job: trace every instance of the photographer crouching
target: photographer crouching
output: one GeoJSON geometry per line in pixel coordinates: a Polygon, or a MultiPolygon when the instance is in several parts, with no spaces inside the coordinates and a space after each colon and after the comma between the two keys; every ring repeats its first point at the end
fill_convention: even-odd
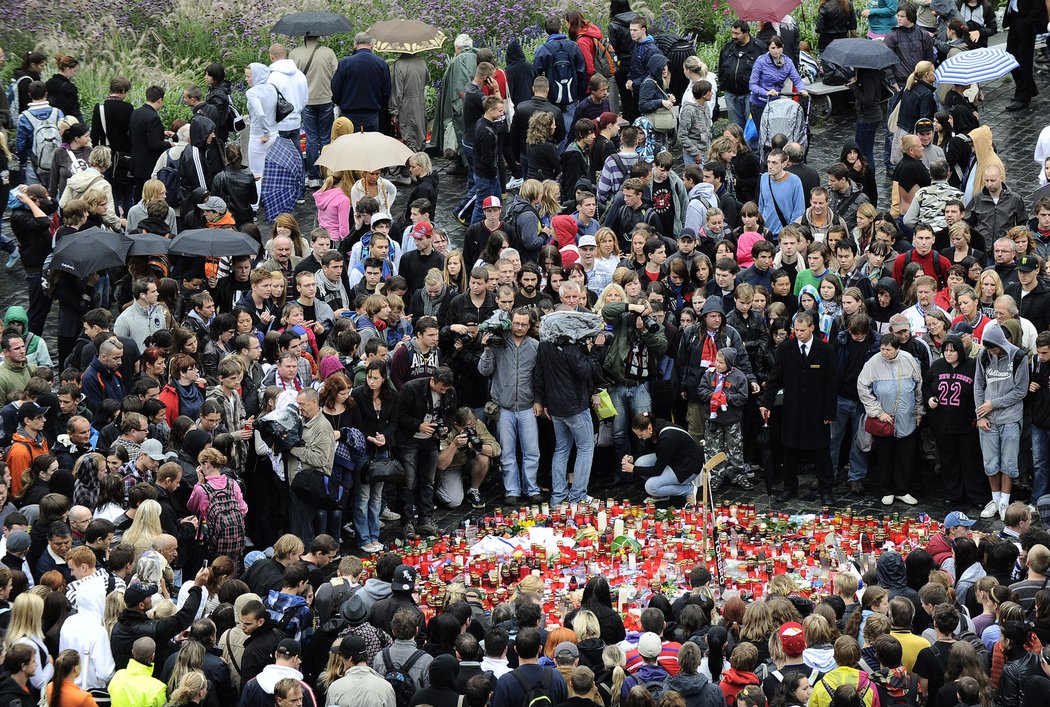
{"type": "Polygon", "coordinates": [[[435,500],[451,508],[458,508],[464,501],[464,470],[469,472],[469,487],[466,491],[466,496],[475,510],[486,507],[481,498],[479,489],[490,470],[493,458],[500,454],[500,446],[484,424],[468,406],[458,408],[453,421],[453,428],[441,442],[442,448],[437,460],[438,479],[435,491],[435,500]]]}

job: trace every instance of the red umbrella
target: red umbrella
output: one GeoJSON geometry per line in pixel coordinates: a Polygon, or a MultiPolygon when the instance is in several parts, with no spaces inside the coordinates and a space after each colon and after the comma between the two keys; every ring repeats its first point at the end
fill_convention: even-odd
{"type": "Polygon", "coordinates": [[[801,0],[729,0],[730,5],[740,19],[747,21],[770,22],[779,22],[792,11],[801,4],[801,0]]]}

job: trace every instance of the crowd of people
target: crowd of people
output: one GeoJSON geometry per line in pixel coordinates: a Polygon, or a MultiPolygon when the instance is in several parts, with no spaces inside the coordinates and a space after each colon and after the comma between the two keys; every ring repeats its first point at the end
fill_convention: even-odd
{"type": "MultiPolygon", "coordinates": [[[[193,119],[163,125],[164,87],[148,86],[141,108],[128,102],[132,81],[118,75],[88,120],[76,89],[77,59],[63,55],[46,83],[44,54],[25,54],[3,111],[15,148],[0,140],[0,210],[11,204],[8,269],[23,268],[29,303],[4,312],[0,372],[0,523],[0,625],[5,631],[0,707],[47,701],[50,707],[219,705],[515,705],[743,707],[1032,704],[1050,694],[1049,535],[1030,526],[1037,509],[1050,513],[1050,197],[1028,198],[1009,188],[974,86],[935,86],[934,63],[996,34],[995,13],[983,2],[916,7],[878,0],[859,14],[901,61],[887,72],[852,71],[857,138],[820,169],[807,164],[806,134],[766,131],[783,93],[806,95],[797,25],[736,22],[716,68],[659,47],[647,16],[613,0],[607,33],[574,9],[544,21],[547,36],[531,63],[513,40],[500,67],[496,54],[459,35],[444,75],[431,140],[468,179],[451,215],[466,227],[461,237],[438,223],[439,177],[426,147],[426,62],[407,53],[388,66],[365,32],[342,60],[315,37],[244,68],[248,113],[238,112],[224,65],[208,64],[205,85],[181,89],[193,119]],[[764,599],[712,593],[707,568],[697,566],[682,597],[654,595],[641,615],[642,632],[627,632],[604,577],[591,577],[571,614],[554,616],[539,577],[522,578],[511,599],[486,612],[476,588],[451,584],[442,610],[427,621],[416,600],[417,574],[389,544],[437,535],[436,509],[592,502],[592,487],[641,484],[652,500],[695,503],[702,465],[722,451],[711,486],[766,487],[782,503],[800,494],[800,474],[813,473],[815,500],[832,504],[837,484],[887,505],[922,503],[936,486],[953,511],[927,549],[881,553],[876,567],[839,572],[832,597],[811,597],[786,574],[772,578],[764,599]],[[126,267],[74,273],[50,265],[55,246],[87,229],[169,238],[194,227],[249,234],[259,251],[242,257],[130,256],[126,267]],[[372,172],[332,171],[315,163],[331,140],[356,130],[391,132],[416,151],[406,164],[372,172]],[[891,203],[876,174],[875,136],[893,112],[882,159],[891,203]],[[997,534],[971,533],[967,509],[1005,524],[997,534]],[[540,335],[553,321],[584,323],[586,337],[540,335]],[[730,124],[714,133],[722,92],[730,124]]],[[[1027,108],[1038,12],[1025,4],[1007,9],[1008,47],[1021,62],[1010,112],[1027,108]]],[[[856,29],[853,5],[821,2],[818,49],[856,29]]]]}

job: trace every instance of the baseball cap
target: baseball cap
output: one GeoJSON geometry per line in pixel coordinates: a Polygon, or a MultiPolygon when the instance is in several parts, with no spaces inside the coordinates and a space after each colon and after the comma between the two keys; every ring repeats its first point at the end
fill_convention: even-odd
{"type": "Polygon", "coordinates": [[[146,439],[140,447],[140,453],[148,455],[152,459],[156,461],[165,461],[167,457],[160,442],[154,439],[146,439]]]}
{"type": "Polygon", "coordinates": [[[578,244],[578,248],[586,247],[589,246],[596,247],[596,238],[592,235],[585,235],[580,238],[578,244]]]}
{"type": "Polygon", "coordinates": [[[1026,255],[1019,258],[1016,263],[1016,270],[1023,272],[1031,272],[1039,270],[1039,261],[1038,256],[1026,255]]]}
{"type": "Polygon", "coordinates": [[[247,553],[243,562],[246,570],[247,569],[258,560],[266,559],[265,553],[261,551],[257,550],[247,553]]]}
{"type": "Polygon", "coordinates": [[[696,233],[694,229],[690,228],[683,228],[678,235],[679,240],[685,239],[690,240],[696,240],[696,233]]]}
{"type": "Polygon", "coordinates": [[[423,221],[416,224],[412,227],[411,236],[415,239],[419,239],[432,237],[433,233],[433,227],[431,223],[423,221]]]}
{"type": "Polygon", "coordinates": [[[573,643],[568,641],[564,641],[556,645],[554,652],[554,658],[579,658],[579,652],[578,647],[573,643]]]}
{"type": "Polygon", "coordinates": [[[889,328],[891,332],[910,330],[910,322],[907,316],[899,313],[892,316],[889,321],[889,328]]]}
{"type": "Polygon", "coordinates": [[[16,531],[9,534],[7,541],[7,549],[12,552],[24,552],[31,546],[31,537],[26,531],[16,531]]]}
{"type": "Polygon", "coordinates": [[[973,333],[973,327],[964,321],[960,321],[951,326],[951,332],[955,334],[961,334],[972,335],[973,333]]]}
{"type": "Polygon", "coordinates": [[[502,208],[502,204],[500,199],[495,196],[489,196],[484,199],[482,205],[482,209],[495,208],[502,208]]]}
{"type": "Polygon", "coordinates": [[[933,132],[935,128],[932,120],[928,118],[921,118],[915,123],[914,130],[916,134],[923,132],[933,132]]]}
{"type": "Polygon", "coordinates": [[[616,124],[620,117],[615,113],[606,111],[602,113],[595,121],[596,127],[599,131],[612,124],[616,124]]]}
{"type": "Polygon", "coordinates": [[[39,405],[34,402],[26,402],[21,405],[18,410],[18,414],[19,420],[23,420],[27,418],[34,418],[48,413],[49,407],[39,405]]]}
{"type": "Polygon", "coordinates": [[[802,654],[806,647],[806,644],[802,625],[797,622],[787,622],[780,627],[779,634],[780,641],[786,655],[794,657],[802,654]]]}
{"type": "Polygon", "coordinates": [[[415,588],[415,582],[417,574],[415,568],[411,566],[402,564],[397,567],[391,581],[391,591],[412,592],[415,588]]]}
{"type": "Polygon", "coordinates": [[[392,217],[388,213],[380,211],[371,216],[370,225],[374,225],[380,222],[385,221],[392,222],[392,217]]]}
{"type": "Polygon", "coordinates": [[[960,526],[969,527],[973,526],[976,522],[975,520],[969,519],[965,513],[958,511],[953,511],[946,516],[944,522],[944,528],[949,529],[960,526]]]}
{"type": "Polygon", "coordinates": [[[350,657],[360,655],[364,653],[366,649],[366,644],[363,638],[354,634],[347,634],[341,638],[338,645],[333,645],[330,651],[341,656],[350,657]]]}
{"type": "Polygon", "coordinates": [[[652,632],[645,632],[640,636],[637,646],[639,655],[643,658],[657,658],[662,651],[662,642],[659,636],[652,632]]]}
{"type": "Polygon", "coordinates": [[[288,657],[293,657],[301,655],[302,650],[299,642],[293,639],[286,638],[280,641],[275,652],[278,655],[282,655],[288,657]]]}
{"type": "Polygon", "coordinates": [[[150,583],[133,582],[125,588],[124,597],[125,605],[129,607],[137,606],[148,598],[154,595],[158,590],[158,584],[150,583]]]}
{"type": "Polygon", "coordinates": [[[217,196],[210,196],[198,206],[202,210],[213,211],[223,213],[227,212],[227,204],[223,199],[217,196]]]}

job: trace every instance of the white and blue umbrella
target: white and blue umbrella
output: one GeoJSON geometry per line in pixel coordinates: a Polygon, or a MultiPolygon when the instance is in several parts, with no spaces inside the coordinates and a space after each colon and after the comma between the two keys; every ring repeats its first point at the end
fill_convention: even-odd
{"type": "Polygon", "coordinates": [[[946,59],[935,71],[935,79],[942,84],[969,85],[994,80],[1000,78],[1019,66],[1017,60],[1003,49],[995,46],[995,48],[981,48],[960,52],[946,59]]]}

